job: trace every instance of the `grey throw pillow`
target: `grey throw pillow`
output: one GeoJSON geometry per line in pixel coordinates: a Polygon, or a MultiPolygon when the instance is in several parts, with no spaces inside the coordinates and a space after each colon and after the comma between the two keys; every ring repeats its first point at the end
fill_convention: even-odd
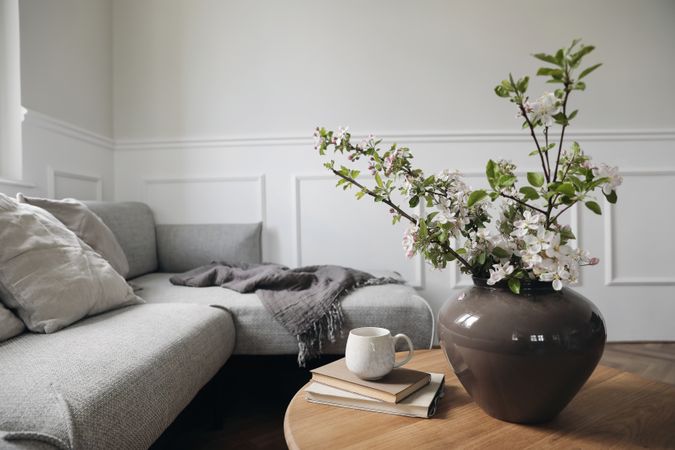
{"type": "Polygon", "coordinates": [[[25,328],[23,322],[16,317],[13,313],[0,304],[0,342],[1,342],[22,333],[25,328]]]}
{"type": "Polygon", "coordinates": [[[129,265],[126,257],[114,234],[103,221],[84,204],[74,199],[55,200],[31,197],[27,197],[20,193],[17,196],[17,202],[30,204],[44,209],[50,213],[110,263],[117,272],[125,278],[129,272],[129,265]]]}
{"type": "Polygon", "coordinates": [[[22,204],[0,193],[0,283],[4,292],[3,300],[6,305],[15,311],[30,331],[51,333],[87,316],[98,314],[115,308],[143,302],[134,294],[132,289],[107,261],[63,225],[59,220],[43,209],[27,204],[22,204]]]}

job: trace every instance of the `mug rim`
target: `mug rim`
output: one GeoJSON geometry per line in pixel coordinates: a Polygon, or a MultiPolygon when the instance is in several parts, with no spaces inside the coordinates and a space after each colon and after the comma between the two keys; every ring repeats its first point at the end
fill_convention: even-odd
{"type": "Polygon", "coordinates": [[[350,330],[350,335],[359,338],[375,338],[380,337],[391,336],[390,330],[380,327],[361,327],[350,330]],[[374,334],[365,334],[369,332],[368,331],[376,333],[374,334]]]}

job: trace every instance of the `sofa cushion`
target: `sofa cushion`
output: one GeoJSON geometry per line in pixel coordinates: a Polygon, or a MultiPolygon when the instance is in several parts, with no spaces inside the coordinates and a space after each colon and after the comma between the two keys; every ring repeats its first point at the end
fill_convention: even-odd
{"type": "Polygon", "coordinates": [[[130,269],[126,257],[115,236],[100,218],[90,210],[80,201],[73,199],[54,200],[34,197],[27,197],[22,194],[17,194],[17,201],[45,209],[53,215],[70,230],[107,260],[122,277],[126,277],[130,269]]]}
{"type": "Polygon", "coordinates": [[[149,207],[143,203],[135,202],[98,202],[88,201],[84,204],[101,218],[106,225],[111,229],[125,254],[129,265],[127,280],[157,270],[157,255],[154,217],[149,207]]]}
{"type": "Polygon", "coordinates": [[[157,304],[132,306],[86,319],[53,335],[25,334],[0,344],[0,436],[4,434],[5,441],[0,440],[0,449],[12,444],[6,440],[23,432],[41,433],[48,439],[64,443],[67,448],[88,449],[137,449],[148,448],[228,359],[234,345],[234,329],[230,313],[221,309],[185,304],[157,304]]]}
{"type": "Polygon", "coordinates": [[[0,283],[3,288],[3,302],[15,311],[30,331],[52,333],[87,316],[98,314],[119,307],[142,302],[122,277],[113,269],[111,265],[46,210],[27,204],[20,203],[0,193],[0,283]]]}
{"type": "MultiPolygon", "coordinates": [[[[298,350],[297,340],[291,335],[269,314],[255,294],[242,294],[219,287],[194,288],[172,285],[169,281],[171,274],[156,273],[146,275],[135,280],[135,284],[143,289],[137,293],[148,303],[193,303],[207,305],[219,305],[226,308],[232,313],[237,332],[237,340],[234,353],[251,355],[282,354],[297,354],[298,350]]],[[[432,343],[434,330],[434,319],[429,305],[408,285],[389,285],[361,287],[343,298],[341,305],[344,315],[344,336],[335,343],[330,344],[322,350],[328,354],[343,354],[348,333],[350,329],[365,326],[376,326],[390,329],[394,333],[404,333],[411,337],[416,349],[428,349],[432,343]]]]}
{"type": "MultiPolygon", "coordinates": [[[[25,327],[22,321],[0,303],[0,342],[8,339],[22,333],[25,327]]],[[[0,301],[2,297],[2,289],[0,289],[0,301]]]]}
{"type": "Polygon", "coordinates": [[[217,261],[241,262],[246,263],[262,263],[261,229],[262,223],[247,224],[161,225],[156,226],[159,271],[164,272],[183,272],[217,261]]]}

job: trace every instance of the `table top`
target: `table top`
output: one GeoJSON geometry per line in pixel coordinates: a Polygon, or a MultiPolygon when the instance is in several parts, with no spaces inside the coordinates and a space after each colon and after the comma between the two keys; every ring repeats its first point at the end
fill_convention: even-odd
{"type": "Polygon", "coordinates": [[[428,419],[411,418],[310,403],[304,399],[304,388],[297,393],[288,405],[284,422],[285,439],[290,449],[366,448],[370,449],[485,448],[628,448],[632,447],[675,448],[675,386],[648,380],[638,376],[603,366],[598,366],[583,388],[557,418],[545,425],[518,425],[497,420],[487,415],[472,401],[455,376],[441,350],[415,351],[415,358],[405,367],[432,372],[445,373],[445,396],[440,400],[435,417],[428,419]]]}

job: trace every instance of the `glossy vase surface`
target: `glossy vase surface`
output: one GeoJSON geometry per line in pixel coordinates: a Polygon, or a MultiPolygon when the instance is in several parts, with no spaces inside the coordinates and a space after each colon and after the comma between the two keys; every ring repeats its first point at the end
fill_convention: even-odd
{"type": "Polygon", "coordinates": [[[606,331],[603,318],[594,304],[572,289],[553,290],[550,283],[522,283],[520,295],[513,294],[504,283],[489,287],[484,279],[474,279],[474,285],[445,303],[439,313],[439,334],[441,346],[459,380],[475,402],[488,414],[498,419],[518,423],[541,423],[553,419],[569,403],[592,373],[602,355],[606,338],[606,331]]]}

